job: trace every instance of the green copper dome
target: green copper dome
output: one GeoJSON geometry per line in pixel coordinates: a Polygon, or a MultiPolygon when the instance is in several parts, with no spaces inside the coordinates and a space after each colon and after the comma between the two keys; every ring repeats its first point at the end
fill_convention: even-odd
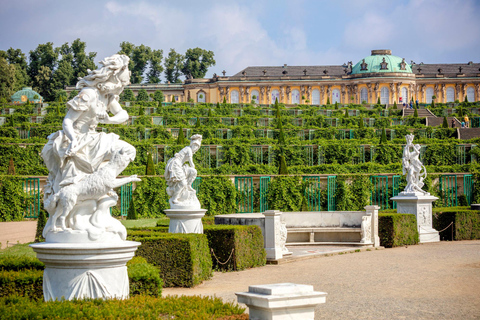
{"type": "Polygon", "coordinates": [[[411,66],[404,61],[406,60],[399,57],[391,55],[391,50],[372,50],[372,55],[365,58],[358,62],[352,69],[352,74],[377,73],[412,73],[411,66]]]}
{"type": "Polygon", "coordinates": [[[19,104],[26,103],[28,99],[31,103],[39,103],[43,102],[43,97],[35,91],[30,87],[24,87],[22,90],[18,91],[11,96],[11,99],[13,103],[19,104]]]}

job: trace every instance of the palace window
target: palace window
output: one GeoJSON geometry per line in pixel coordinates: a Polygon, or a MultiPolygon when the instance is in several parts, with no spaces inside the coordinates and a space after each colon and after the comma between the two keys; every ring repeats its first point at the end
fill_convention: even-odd
{"type": "Polygon", "coordinates": [[[299,90],[295,89],[293,91],[292,89],[291,96],[291,103],[294,104],[300,104],[300,94],[299,90]]]}
{"type": "Polygon", "coordinates": [[[271,104],[274,104],[276,100],[277,99],[280,103],[280,98],[279,91],[275,89],[276,90],[272,90],[271,95],[271,104]]]}
{"type": "Polygon", "coordinates": [[[320,91],[318,89],[314,89],[312,92],[312,104],[315,105],[319,105],[320,103],[320,91]]]}
{"type": "Polygon", "coordinates": [[[259,91],[257,90],[252,90],[251,95],[251,100],[255,100],[254,101],[257,105],[259,102],[259,91]]]}
{"type": "Polygon", "coordinates": [[[446,90],[446,98],[447,96],[446,102],[454,102],[455,98],[455,92],[453,87],[448,87],[446,90]]]}
{"type": "Polygon", "coordinates": [[[334,104],[337,102],[340,103],[340,91],[339,89],[335,89],[333,90],[332,91],[332,99],[331,103],[334,104]]]}
{"type": "Polygon", "coordinates": [[[200,90],[197,94],[197,102],[200,103],[205,103],[206,101],[206,97],[205,92],[201,91],[200,90]]]}
{"type": "Polygon", "coordinates": [[[381,96],[380,103],[383,104],[389,104],[390,99],[389,98],[389,89],[387,87],[383,87],[381,90],[381,96]]]}
{"type": "Polygon", "coordinates": [[[408,94],[408,89],[405,87],[404,86],[401,90],[401,95],[402,101],[400,102],[408,104],[409,103],[408,94]]]}
{"type": "Polygon", "coordinates": [[[360,99],[361,101],[359,102],[363,103],[365,101],[367,104],[368,102],[368,92],[367,88],[362,88],[360,92],[360,99]]]}
{"type": "Polygon", "coordinates": [[[432,97],[434,94],[433,88],[429,87],[426,90],[426,103],[432,103],[432,97]]]}
{"type": "Polygon", "coordinates": [[[474,88],[472,86],[468,86],[470,87],[467,87],[466,94],[469,102],[474,102],[475,100],[474,88]]]}
{"type": "Polygon", "coordinates": [[[231,103],[239,103],[239,92],[237,90],[233,90],[231,93],[230,100],[231,103]]]}

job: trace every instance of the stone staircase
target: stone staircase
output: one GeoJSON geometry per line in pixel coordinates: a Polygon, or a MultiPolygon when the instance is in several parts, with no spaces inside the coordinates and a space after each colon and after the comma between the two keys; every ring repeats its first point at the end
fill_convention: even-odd
{"type": "MultiPolygon", "coordinates": [[[[443,117],[429,116],[427,117],[426,118],[426,126],[435,127],[444,125],[443,124],[443,117]]],[[[452,127],[459,128],[461,127],[461,122],[455,117],[447,117],[447,119],[448,127],[451,128],[452,126],[452,120],[454,120],[454,126],[452,127]]]]}
{"type": "Polygon", "coordinates": [[[458,139],[465,140],[473,139],[475,138],[479,138],[480,136],[480,128],[457,128],[457,135],[458,139]]]}
{"type": "MultiPolygon", "coordinates": [[[[435,117],[435,115],[428,109],[417,109],[418,117],[422,118],[429,117],[435,117]]],[[[404,117],[413,116],[414,114],[415,109],[404,108],[403,111],[402,116],[404,117]]],[[[443,118],[442,119],[443,121],[443,118]]]]}

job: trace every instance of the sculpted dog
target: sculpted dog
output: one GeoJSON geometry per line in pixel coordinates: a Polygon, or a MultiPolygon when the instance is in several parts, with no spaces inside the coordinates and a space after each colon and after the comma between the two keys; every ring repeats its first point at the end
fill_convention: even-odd
{"type": "Polygon", "coordinates": [[[112,159],[104,166],[95,172],[88,175],[78,183],[69,185],[61,189],[49,199],[52,205],[56,204],[56,208],[54,214],[49,219],[43,231],[44,238],[51,231],[56,231],[71,230],[65,223],[66,218],[75,206],[78,201],[91,200],[97,200],[110,193],[114,193],[113,189],[121,186],[130,182],[141,181],[136,175],[124,178],[116,178],[126,167],[131,160],[131,154],[122,149],[113,155],[112,159]],[[61,226],[57,228],[57,220],[61,226]]]}

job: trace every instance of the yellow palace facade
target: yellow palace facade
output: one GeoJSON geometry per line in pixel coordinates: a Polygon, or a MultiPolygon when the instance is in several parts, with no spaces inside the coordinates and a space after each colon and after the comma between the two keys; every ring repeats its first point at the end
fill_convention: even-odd
{"type": "Polygon", "coordinates": [[[395,102],[399,104],[407,103],[412,99],[421,103],[431,103],[433,99],[438,103],[443,103],[468,100],[468,102],[480,101],[480,63],[437,64],[407,63],[404,58],[392,55],[391,50],[372,50],[371,55],[354,64],[350,62],[336,66],[282,66],[248,67],[232,76],[215,75],[211,78],[186,80],[183,84],[131,85],[130,88],[136,93],[141,89],[146,89],[150,94],[157,90],[163,90],[167,102],[174,100],[179,102],[216,103],[225,101],[229,103],[249,103],[253,101],[258,104],[273,104],[277,98],[280,103],[322,105],[337,102],[341,104],[354,103],[374,104],[380,99],[381,104],[391,105],[395,102]]]}

